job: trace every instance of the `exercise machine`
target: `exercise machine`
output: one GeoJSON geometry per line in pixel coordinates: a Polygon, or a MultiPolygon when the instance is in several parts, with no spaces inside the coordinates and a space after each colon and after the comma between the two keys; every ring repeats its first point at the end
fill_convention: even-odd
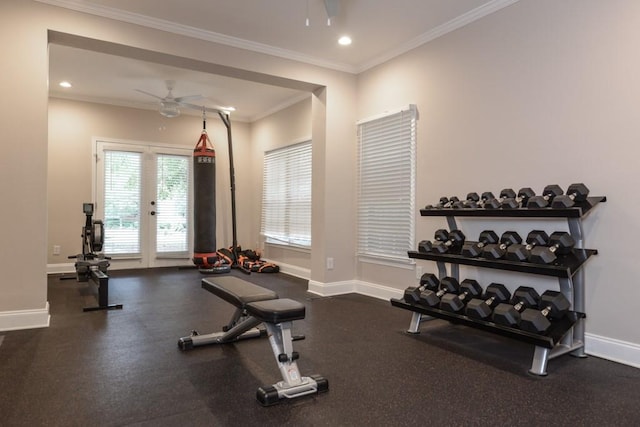
{"type": "Polygon", "coordinates": [[[108,267],[110,266],[109,257],[105,256],[102,251],[104,244],[104,223],[100,220],[93,220],[94,207],[94,203],[83,203],[83,212],[86,217],[85,224],[82,229],[82,253],[67,257],[70,259],[76,259],[75,266],[77,282],[93,282],[97,286],[98,302],[98,306],[84,307],[83,311],[90,311],[120,309],[123,308],[122,304],[109,304],[109,278],[107,274],[108,267]]]}

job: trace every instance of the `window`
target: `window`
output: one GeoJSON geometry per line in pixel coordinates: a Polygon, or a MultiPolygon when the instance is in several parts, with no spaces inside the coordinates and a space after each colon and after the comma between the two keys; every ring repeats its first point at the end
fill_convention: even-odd
{"type": "Polygon", "coordinates": [[[158,154],[156,160],[156,204],[157,208],[156,217],[156,253],[180,253],[189,251],[189,231],[188,227],[189,217],[189,199],[190,167],[193,157],[163,154],[158,154]]]}
{"type": "Polygon", "coordinates": [[[142,154],[137,152],[117,151],[104,151],[104,207],[105,239],[104,250],[107,255],[136,254],[141,253],[140,230],[141,200],[142,154]]]}
{"type": "Polygon", "coordinates": [[[264,157],[261,232],[267,243],[271,243],[310,248],[311,244],[311,178],[312,166],[311,141],[306,141],[301,143],[266,152],[264,157]]]}
{"type": "Polygon", "coordinates": [[[383,258],[408,262],[407,251],[412,249],[414,245],[415,190],[416,107],[412,105],[401,110],[358,122],[358,192],[357,207],[358,235],[357,248],[358,256],[365,257],[383,258]]]}

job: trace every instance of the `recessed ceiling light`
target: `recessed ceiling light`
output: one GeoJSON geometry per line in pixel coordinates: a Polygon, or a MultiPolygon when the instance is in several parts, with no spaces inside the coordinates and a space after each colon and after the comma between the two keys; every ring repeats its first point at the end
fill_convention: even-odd
{"type": "Polygon", "coordinates": [[[58,85],[64,88],[71,88],[72,86],[72,84],[68,81],[61,81],[58,85]]]}
{"type": "Polygon", "coordinates": [[[345,46],[349,45],[352,43],[352,39],[348,36],[342,36],[338,41],[339,44],[345,46]]]}

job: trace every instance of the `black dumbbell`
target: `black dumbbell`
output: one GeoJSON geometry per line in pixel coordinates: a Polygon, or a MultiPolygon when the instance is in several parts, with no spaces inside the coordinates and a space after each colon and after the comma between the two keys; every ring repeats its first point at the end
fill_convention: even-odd
{"type": "Polygon", "coordinates": [[[510,188],[506,188],[501,191],[498,199],[494,198],[495,199],[490,200],[484,204],[484,208],[489,209],[496,209],[500,208],[502,204],[505,200],[515,198],[516,194],[514,190],[510,188]]]}
{"type": "Polygon", "coordinates": [[[429,240],[423,240],[419,242],[418,247],[418,252],[425,253],[431,252],[432,246],[432,242],[429,240]]]}
{"type": "Polygon", "coordinates": [[[563,317],[570,308],[570,303],[562,293],[548,290],[543,293],[540,299],[538,309],[526,309],[521,313],[521,317],[519,327],[523,330],[535,333],[546,333],[550,327],[552,319],[559,319],[563,317]]]}
{"type": "Polygon", "coordinates": [[[520,286],[515,291],[510,303],[501,303],[496,306],[492,315],[492,319],[495,323],[511,327],[516,327],[520,322],[521,313],[528,308],[534,308],[538,306],[540,298],[539,294],[534,288],[526,286],[520,286]]]}
{"type": "Polygon", "coordinates": [[[563,195],[564,193],[561,187],[557,185],[549,185],[545,187],[541,196],[535,196],[530,198],[527,203],[527,208],[543,208],[549,206],[552,202],[555,197],[563,195]]]}
{"type": "Polygon", "coordinates": [[[526,188],[521,188],[518,192],[517,196],[514,198],[509,198],[502,202],[501,208],[506,209],[514,209],[525,206],[530,198],[535,196],[535,192],[529,187],[524,187],[526,188]]]}
{"type": "Polygon", "coordinates": [[[449,198],[449,203],[444,207],[447,208],[451,208],[453,205],[454,204],[459,202],[460,201],[458,197],[457,196],[453,196],[449,198]]]}
{"type": "Polygon", "coordinates": [[[418,245],[418,251],[424,253],[433,252],[433,246],[446,242],[449,238],[449,232],[445,229],[437,229],[434,234],[434,241],[424,240],[420,241],[418,245]]]}
{"type": "Polygon", "coordinates": [[[553,232],[549,238],[549,246],[547,247],[536,246],[530,251],[529,261],[534,263],[543,264],[552,264],[557,258],[557,254],[569,254],[575,245],[575,241],[571,235],[567,232],[553,232]]]}
{"type": "Polygon", "coordinates": [[[480,198],[477,193],[473,192],[469,192],[471,193],[468,193],[465,200],[464,201],[460,201],[460,200],[452,204],[451,207],[454,209],[473,208],[477,207],[480,198]]]}
{"type": "Polygon", "coordinates": [[[494,231],[490,230],[485,230],[480,233],[479,237],[478,242],[465,242],[463,246],[461,251],[461,255],[467,257],[476,257],[480,256],[484,247],[489,244],[493,244],[498,243],[499,239],[498,235],[494,231]]]}
{"type": "Polygon", "coordinates": [[[483,299],[475,298],[468,302],[464,313],[469,317],[480,319],[487,319],[491,314],[494,307],[500,303],[506,302],[510,299],[511,295],[507,288],[503,284],[495,283],[491,283],[486,289],[483,299]]]}
{"type": "Polygon", "coordinates": [[[507,231],[502,234],[499,243],[486,245],[483,249],[482,253],[482,257],[488,259],[498,259],[502,258],[505,254],[508,247],[514,244],[519,244],[523,241],[520,236],[517,232],[513,231],[507,231]]]}
{"type": "Polygon", "coordinates": [[[482,208],[486,205],[485,204],[496,198],[492,192],[485,192],[481,194],[480,201],[479,201],[476,207],[478,208],[482,208]]]}
{"type": "Polygon", "coordinates": [[[425,209],[439,209],[443,208],[449,204],[449,199],[450,198],[442,196],[444,197],[441,197],[437,205],[429,205],[425,206],[425,209]]]}
{"type": "Polygon", "coordinates": [[[537,246],[547,246],[549,243],[549,236],[544,230],[533,230],[527,235],[526,244],[512,244],[507,250],[506,259],[514,261],[526,262],[530,255],[532,249],[537,246]]]}
{"type": "Polygon", "coordinates": [[[470,192],[472,193],[468,193],[466,199],[465,203],[464,208],[469,208],[469,209],[473,208],[477,208],[480,201],[480,196],[475,192],[470,192]]]}
{"type": "Polygon", "coordinates": [[[469,209],[482,208],[486,202],[495,199],[493,193],[489,192],[484,192],[481,198],[476,192],[472,192],[467,194],[466,200],[458,202],[451,207],[459,209],[462,208],[469,209]]]}
{"type": "Polygon", "coordinates": [[[466,301],[482,293],[482,289],[476,280],[470,279],[465,279],[460,284],[460,289],[459,293],[446,293],[441,298],[440,305],[440,309],[451,312],[459,312],[464,308],[466,301]]]}
{"type": "MultiPolygon", "coordinates": [[[[432,246],[432,251],[439,253],[445,253],[452,249],[457,249],[463,246],[465,240],[465,236],[462,231],[458,230],[451,230],[448,234],[446,240],[442,241],[435,242],[432,246]]],[[[442,231],[446,232],[446,230],[442,229],[436,232],[436,233],[440,232],[440,235],[443,235],[442,231]]]]}
{"type": "Polygon", "coordinates": [[[554,198],[551,206],[554,208],[568,208],[574,206],[575,202],[580,202],[585,201],[589,193],[589,190],[584,183],[576,183],[572,184],[568,187],[566,195],[558,196],[554,198]]]}
{"type": "Polygon", "coordinates": [[[442,297],[447,294],[452,293],[458,293],[459,291],[460,285],[457,279],[448,276],[441,279],[439,287],[431,288],[424,290],[420,295],[420,303],[427,306],[431,307],[435,307],[439,305],[442,297]]]}
{"type": "Polygon", "coordinates": [[[420,283],[418,287],[409,287],[405,289],[404,294],[404,301],[408,303],[413,304],[420,302],[420,294],[424,291],[428,289],[437,289],[439,285],[439,280],[434,274],[426,273],[421,276],[420,283]]]}

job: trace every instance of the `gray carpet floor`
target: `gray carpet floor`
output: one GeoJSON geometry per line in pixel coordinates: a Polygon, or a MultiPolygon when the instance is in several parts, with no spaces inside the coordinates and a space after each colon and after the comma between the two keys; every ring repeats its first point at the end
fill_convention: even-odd
{"type": "Polygon", "coordinates": [[[529,426],[533,425],[574,426],[636,426],[640,424],[640,370],[594,357],[579,359],[566,355],[549,361],[547,378],[528,375],[533,346],[437,319],[423,324],[419,335],[406,335],[411,313],[391,306],[389,302],[354,294],[324,298],[306,292],[306,281],[281,274],[231,274],[274,290],[282,297],[293,298],[306,304],[306,319],[294,322],[294,334],[304,334],[307,339],[293,343],[300,356],[298,364],[303,375],[320,374],[329,380],[329,392],[264,408],[255,399],[257,387],[276,383],[281,378],[266,337],[181,351],[177,347],[178,338],[195,329],[202,333],[218,331],[232,317],[233,307],[200,287],[201,274],[197,270],[155,269],[110,272],[110,301],[124,304],[123,310],[83,312],[82,307],[96,304],[87,284],[52,276],[47,283],[52,322],[49,328],[0,333],[0,426],[468,426],[529,426]]]}

